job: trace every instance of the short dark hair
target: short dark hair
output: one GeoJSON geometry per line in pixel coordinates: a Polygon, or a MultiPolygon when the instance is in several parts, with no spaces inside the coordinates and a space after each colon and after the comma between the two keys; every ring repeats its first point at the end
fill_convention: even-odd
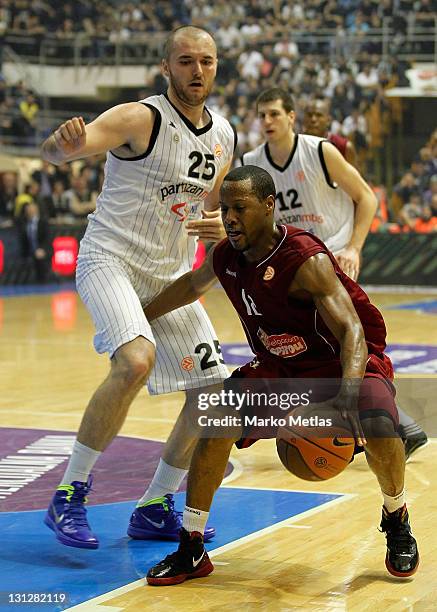
{"type": "Polygon", "coordinates": [[[307,101],[305,105],[304,112],[305,112],[313,105],[317,103],[322,103],[325,107],[326,111],[329,116],[330,112],[330,100],[327,98],[320,95],[318,95],[307,101]]]}
{"type": "Polygon", "coordinates": [[[194,25],[181,25],[174,29],[170,34],[166,40],[164,44],[164,57],[167,61],[169,59],[173,46],[174,40],[179,32],[186,29],[190,30],[194,30],[208,34],[214,42],[216,42],[213,35],[206,29],[200,26],[194,25]]]}
{"type": "Polygon", "coordinates": [[[223,183],[228,182],[236,182],[250,179],[251,184],[251,188],[259,201],[263,201],[270,195],[276,196],[276,191],[273,179],[267,171],[257,166],[251,165],[247,165],[235,168],[228,173],[225,177],[223,183]]]}
{"type": "Polygon", "coordinates": [[[288,113],[294,110],[294,102],[292,96],[288,92],[283,89],[278,87],[274,87],[263,91],[258,97],[256,101],[256,108],[258,109],[259,104],[262,103],[273,102],[271,101],[281,100],[284,108],[287,113],[288,113]]]}

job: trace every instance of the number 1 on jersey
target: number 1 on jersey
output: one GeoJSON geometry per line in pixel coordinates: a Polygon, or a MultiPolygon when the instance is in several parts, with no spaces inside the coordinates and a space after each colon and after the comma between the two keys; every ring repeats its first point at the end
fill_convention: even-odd
{"type": "Polygon", "coordinates": [[[247,310],[247,314],[250,315],[262,316],[262,313],[258,312],[255,304],[253,298],[242,289],[242,299],[245,305],[247,310]]]}

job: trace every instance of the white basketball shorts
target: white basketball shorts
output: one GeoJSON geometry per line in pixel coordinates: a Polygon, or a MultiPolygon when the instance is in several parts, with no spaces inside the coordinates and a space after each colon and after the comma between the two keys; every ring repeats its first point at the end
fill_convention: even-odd
{"type": "Polygon", "coordinates": [[[96,330],[94,346],[98,353],[108,353],[111,358],[118,348],[141,335],[156,345],[156,361],[147,385],[151,395],[197,388],[222,382],[230,375],[222,357],[219,341],[212,325],[203,307],[197,302],[169,313],[150,323],[146,320],[142,305],[148,303],[165,288],[166,284],[162,281],[151,278],[132,268],[118,257],[96,247],[87,246],[80,251],[76,274],[76,283],[78,292],[93,320],[96,330]]]}

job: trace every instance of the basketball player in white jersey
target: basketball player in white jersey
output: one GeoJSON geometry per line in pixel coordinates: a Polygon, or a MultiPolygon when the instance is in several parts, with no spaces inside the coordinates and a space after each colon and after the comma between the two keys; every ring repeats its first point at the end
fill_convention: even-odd
{"type": "MultiPolygon", "coordinates": [[[[266,170],[273,178],[277,190],[275,212],[275,222],[293,225],[311,232],[322,239],[335,256],[340,266],[354,281],[359,275],[361,252],[377,207],[377,198],[359,173],[327,139],[305,134],[294,134],[295,115],[292,97],[281,88],[271,88],[261,93],[256,103],[265,142],[252,151],[244,154],[241,160],[242,165],[253,164],[266,170]]],[[[405,440],[405,449],[407,458],[416,450],[428,442],[426,434],[414,420],[398,407],[402,436],[405,440]]]]}
{"type": "MultiPolygon", "coordinates": [[[[174,509],[173,495],[187,472],[198,433],[187,428],[193,421],[186,416],[194,407],[195,388],[213,389],[228,375],[215,332],[201,305],[197,303],[149,324],[142,309],[172,281],[191,269],[197,237],[215,242],[225,236],[218,209],[218,191],[231,162],[235,145],[234,131],[228,121],[205,107],[205,101],[212,88],[217,68],[216,44],[208,32],[196,26],[183,26],[173,31],[167,42],[162,67],[169,84],[167,93],[109,109],[87,126],[80,116],[65,122],[42,144],[42,157],[55,165],[107,151],[104,184],[80,247],[77,269],[77,288],[94,321],[96,329],[94,344],[99,353],[108,353],[111,361],[109,374],[93,395],[86,409],[68,467],[50,505],[45,521],[63,544],[81,548],[98,548],[98,540],[89,526],[84,505],[92,480],[90,473],[97,459],[121,428],[132,401],[146,381],[152,394],[186,390],[186,402],[166,445],[155,476],[131,517],[128,532],[131,537],[177,539],[182,519],[174,509]]],[[[209,528],[208,539],[214,535],[214,529],[209,528]]]]}
{"type": "Polygon", "coordinates": [[[294,133],[295,115],[291,95],[279,88],[273,88],[262,92],[257,101],[257,110],[266,142],[242,156],[242,165],[254,164],[267,170],[273,177],[277,191],[275,217],[277,222],[291,224],[311,232],[323,240],[330,250],[335,254],[340,267],[355,281],[359,272],[361,251],[377,207],[376,197],[355,168],[349,164],[331,143],[321,138],[294,133]]]}

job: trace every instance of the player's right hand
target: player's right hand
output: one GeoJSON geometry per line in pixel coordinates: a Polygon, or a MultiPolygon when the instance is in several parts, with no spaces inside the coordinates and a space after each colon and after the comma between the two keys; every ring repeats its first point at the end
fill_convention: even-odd
{"type": "Polygon", "coordinates": [[[362,426],[359,415],[358,404],[358,398],[354,393],[350,394],[346,391],[340,390],[337,396],[328,401],[335,408],[339,411],[342,418],[348,421],[355,440],[359,446],[365,446],[367,442],[362,426]]]}
{"type": "Polygon", "coordinates": [[[57,128],[54,133],[53,136],[56,146],[63,154],[68,155],[80,150],[84,145],[86,141],[86,132],[84,119],[81,117],[74,117],[67,121],[57,128]]]}

